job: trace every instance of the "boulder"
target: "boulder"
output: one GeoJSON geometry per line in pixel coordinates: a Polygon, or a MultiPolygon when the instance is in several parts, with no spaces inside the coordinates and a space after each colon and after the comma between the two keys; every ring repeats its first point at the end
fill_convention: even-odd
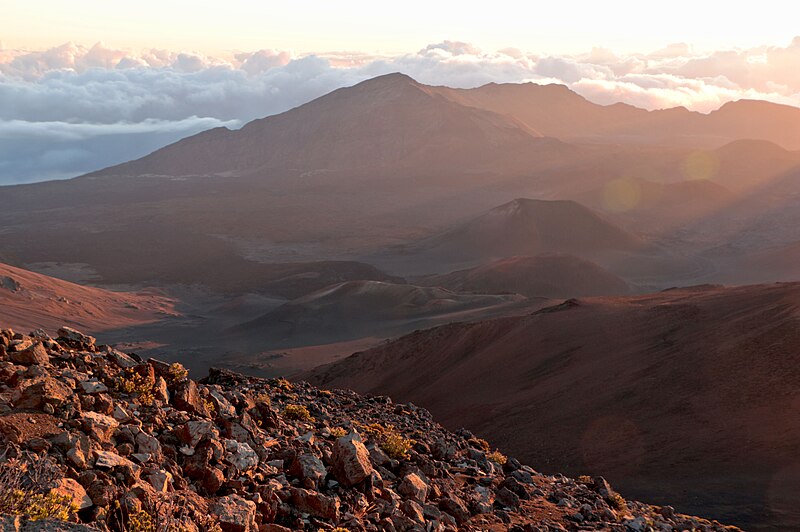
{"type": "Polygon", "coordinates": [[[89,346],[94,346],[96,342],[95,338],[69,327],[64,327],[58,329],[58,337],[73,342],[83,344],[89,346]]]}
{"type": "Polygon", "coordinates": [[[306,487],[317,487],[327,475],[327,471],[321,460],[314,455],[309,453],[303,453],[296,456],[289,469],[289,474],[298,478],[301,480],[311,485],[306,487]]]}
{"type": "Polygon", "coordinates": [[[228,439],[224,440],[224,444],[226,453],[225,457],[225,461],[236,468],[240,472],[245,472],[257,466],[259,462],[259,458],[255,451],[247,444],[228,439]]]}
{"type": "Polygon", "coordinates": [[[22,392],[19,398],[15,403],[16,408],[40,410],[46,405],[57,407],[62,405],[69,401],[74,392],[71,389],[61,382],[51,377],[44,377],[43,379],[25,388],[22,392]]]}
{"type": "Polygon", "coordinates": [[[112,417],[95,412],[88,411],[81,414],[81,419],[84,431],[91,437],[96,440],[102,442],[108,442],[116,429],[119,427],[119,422],[112,417]]]}
{"type": "Polygon", "coordinates": [[[335,521],[339,516],[340,500],[336,497],[332,497],[323,495],[315,491],[301,488],[291,488],[290,495],[290,500],[292,504],[300,512],[309,514],[323,519],[335,521]]]}
{"type": "Polygon", "coordinates": [[[342,484],[346,486],[352,486],[366,479],[373,471],[370,460],[370,456],[360,437],[357,433],[354,432],[337,439],[334,445],[332,456],[333,473],[336,479],[342,484]]]}
{"type": "Polygon", "coordinates": [[[90,507],[94,504],[82,485],[72,478],[62,478],[55,482],[56,486],[51,489],[51,493],[58,495],[71,497],[73,505],[80,510],[90,507]]]}
{"type": "Polygon", "coordinates": [[[228,495],[219,499],[209,506],[209,510],[210,514],[216,517],[223,532],[250,532],[256,530],[255,518],[256,510],[256,504],[237,495],[228,495]]]}
{"type": "Polygon", "coordinates": [[[411,473],[404,476],[397,489],[398,493],[421,503],[424,503],[427,497],[429,487],[422,478],[416,473],[411,473]]]}
{"type": "Polygon", "coordinates": [[[46,349],[39,341],[24,350],[10,353],[10,359],[15,363],[27,366],[36,365],[45,365],[50,363],[50,358],[46,349]]]}

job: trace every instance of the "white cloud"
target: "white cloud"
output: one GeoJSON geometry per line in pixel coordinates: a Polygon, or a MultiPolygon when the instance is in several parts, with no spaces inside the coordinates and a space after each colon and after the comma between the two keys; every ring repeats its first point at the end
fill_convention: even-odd
{"type": "Polygon", "coordinates": [[[621,55],[600,47],[578,56],[539,55],[512,48],[492,52],[481,50],[466,42],[446,41],[428,46],[415,53],[389,57],[347,51],[299,57],[281,49],[234,53],[229,57],[211,57],[196,53],[161,50],[130,51],[111,48],[100,43],[88,48],[70,43],[43,52],[0,49],[0,183],[74,175],[143,155],[150,150],[206,128],[222,125],[233,127],[249,120],[284,111],[337,88],[392,71],[403,71],[422,82],[468,88],[490,82],[562,82],[596,103],[609,104],[621,101],[651,109],[681,105],[694,110],[709,111],[731,100],[752,97],[800,106],[800,36],[787,46],[697,53],[686,43],[671,44],[652,53],[621,55]]]}

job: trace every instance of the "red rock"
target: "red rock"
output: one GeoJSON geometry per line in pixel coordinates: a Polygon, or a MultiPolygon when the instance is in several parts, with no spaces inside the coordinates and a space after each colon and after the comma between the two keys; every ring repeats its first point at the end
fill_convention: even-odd
{"type": "Polygon", "coordinates": [[[257,529],[255,523],[256,504],[237,495],[230,495],[221,498],[210,505],[209,510],[210,514],[216,517],[223,532],[251,532],[257,529]]]}
{"type": "Polygon", "coordinates": [[[44,346],[39,341],[23,351],[9,353],[10,358],[13,362],[27,366],[34,365],[45,365],[50,363],[50,358],[44,346]]]}
{"type": "Polygon", "coordinates": [[[291,488],[290,501],[301,513],[306,513],[328,520],[336,521],[339,515],[340,502],[338,498],[326,496],[311,490],[299,488],[291,488]]]}
{"type": "Polygon", "coordinates": [[[16,407],[22,409],[31,409],[40,410],[47,404],[51,405],[55,407],[60,406],[67,402],[73,394],[73,391],[63,383],[51,377],[44,377],[42,380],[27,387],[23,390],[20,397],[15,403],[16,407]]]}
{"type": "Polygon", "coordinates": [[[403,478],[399,485],[397,490],[400,494],[422,503],[424,503],[427,497],[428,491],[428,485],[424,482],[420,476],[415,473],[410,473],[403,478]]]}
{"type": "Polygon", "coordinates": [[[372,473],[373,469],[369,457],[369,453],[357,433],[352,433],[337,439],[334,445],[332,457],[333,473],[337,480],[345,486],[352,486],[364,480],[372,473]]]}

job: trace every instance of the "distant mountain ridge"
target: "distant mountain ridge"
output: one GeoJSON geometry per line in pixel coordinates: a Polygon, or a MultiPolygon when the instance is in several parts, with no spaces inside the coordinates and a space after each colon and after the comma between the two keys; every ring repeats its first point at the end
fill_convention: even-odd
{"type": "Polygon", "coordinates": [[[200,175],[245,175],[272,170],[316,172],[355,170],[391,172],[414,169],[484,168],[518,162],[523,169],[525,161],[570,148],[555,140],[627,141],[674,144],[692,143],[715,148],[736,139],[753,138],[774,142],[788,149],[800,149],[800,109],[761,101],[734,101],[707,115],[678,108],[650,112],[625,104],[605,106],[594,104],[562,85],[512,84],[490,84],[471,89],[426,86],[401,73],[393,73],[370,79],[351,87],[341,88],[289,111],[250,122],[237,131],[219,127],[181,140],[140,159],[95,172],[89,175],[154,175],[177,176],[200,175]]]}

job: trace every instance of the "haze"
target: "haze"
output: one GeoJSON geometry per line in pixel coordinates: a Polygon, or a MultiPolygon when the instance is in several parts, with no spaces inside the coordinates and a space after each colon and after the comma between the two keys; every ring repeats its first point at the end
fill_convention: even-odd
{"type": "MultiPolygon", "coordinates": [[[[211,6],[195,2],[17,2],[2,9],[0,60],[0,522],[27,531],[26,515],[72,521],[74,530],[169,530],[240,532],[306,530],[469,531],[597,530],[680,531],[800,530],[800,36],[794,31],[797,16],[777,1],[732,5],[697,1],[515,4],[314,2],[275,5],[234,0],[211,6]]],[[[67,529],[49,521],[40,529],[67,529]]]]}

